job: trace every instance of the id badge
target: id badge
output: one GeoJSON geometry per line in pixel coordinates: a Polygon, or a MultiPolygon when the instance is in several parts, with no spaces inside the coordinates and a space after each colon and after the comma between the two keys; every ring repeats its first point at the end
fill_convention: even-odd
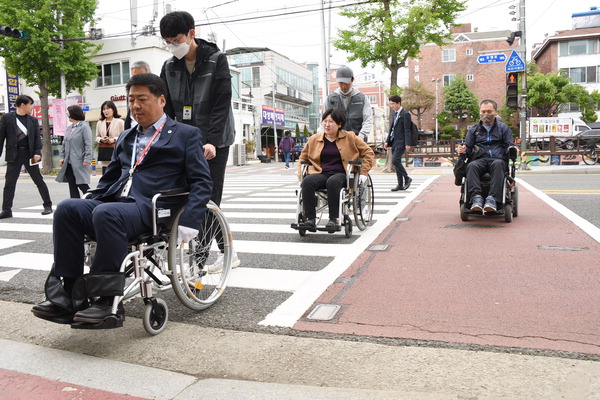
{"type": "Polygon", "coordinates": [[[185,120],[191,120],[192,118],[192,107],[190,106],[183,106],[183,115],[182,119],[185,120]]]}
{"type": "Polygon", "coordinates": [[[128,197],[132,182],[132,177],[130,176],[123,187],[123,189],[121,195],[123,197],[128,197]]]}

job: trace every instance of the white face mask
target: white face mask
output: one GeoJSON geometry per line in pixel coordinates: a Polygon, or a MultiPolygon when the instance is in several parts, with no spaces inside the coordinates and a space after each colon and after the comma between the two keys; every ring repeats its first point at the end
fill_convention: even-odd
{"type": "Polygon", "coordinates": [[[187,42],[186,42],[175,45],[173,44],[168,44],[168,49],[177,59],[181,59],[189,52],[190,46],[187,42]]]}

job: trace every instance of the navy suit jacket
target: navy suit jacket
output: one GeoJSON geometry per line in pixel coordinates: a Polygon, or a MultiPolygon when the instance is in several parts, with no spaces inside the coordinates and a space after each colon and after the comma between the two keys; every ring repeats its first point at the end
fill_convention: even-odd
{"type": "Polygon", "coordinates": [[[400,146],[400,147],[404,148],[407,143],[411,143],[412,130],[411,123],[411,118],[410,113],[407,109],[402,109],[399,116],[398,121],[394,127],[393,123],[394,123],[393,117],[390,126],[390,133],[393,127],[393,138],[391,133],[386,140],[387,144],[394,147],[400,146]]]}
{"type": "MultiPolygon", "coordinates": [[[[0,120],[0,156],[6,140],[6,153],[5,158],[6,162],[14,162],[17,156],[17,132],[18,132],[16,112],[11,112],[4,115],[0,120]]],[[[42,155],[42,144],[40,130],[38,120],[31,115],[27,115],[27,133],[30,157],[31,159],[35,155],[42,155]]]]}
{"type": "MultiPolygon", "coordinates": [[[[180,218],[179,224],[190,228],[199,229],[212,193],[212,184],[208,164],[204,157],[200,139],[200,130],[196,127],[176,122],[168,117],[158,139],[151,147],[133,174],[133,180],[127,201],[135,201],[139,208],[146,224],[152,227],[152,197],[160,191],[178,188],[189,188],[188,201],[184,212],[180,218]]],[[[137,127],[125,131],[119,136],[112,159],[91,198],[105,201],[118,201],[123,186],[128,179],[134,140],[136,139],[137,127]]]]}

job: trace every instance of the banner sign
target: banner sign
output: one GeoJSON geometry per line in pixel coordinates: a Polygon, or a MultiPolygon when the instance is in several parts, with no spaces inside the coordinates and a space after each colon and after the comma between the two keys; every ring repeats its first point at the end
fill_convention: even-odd
{"type": "Polygon", "coordinates": [[[12,112],[16,111],[16,99],[20,94],[19,87],[19,83],[18,85],[19,80],[18,75],[14,74],[7,73],[6,72],[7,80],[7,90],[8,108],[8,112],[12,112]]]}
{"type": "MultiPolygon", "coordinates": [[[[272,126],[273,124],[273,107],[264,105],[262,107],[262,124],[272,126]]],[[[275,111],[275,115],[276,125],[279,127],[285,127],[285,117],[284,110],[276,107],[275,111]]]]}
{"type": "Polygon", "coordinates": [[[66,131],[67,121],[67,110],[66,101],[63,99],[53,99],[52,102],[53,126],[53,135],[58,136],[64,136],[66,131]]]}

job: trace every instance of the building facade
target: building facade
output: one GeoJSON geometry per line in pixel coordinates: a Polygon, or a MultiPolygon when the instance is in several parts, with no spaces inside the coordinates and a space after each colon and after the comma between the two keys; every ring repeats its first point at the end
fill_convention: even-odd
{"type": "MultiPolygon", "coordinates": [[[[428,44],[421,46],[419,56],[414,59],[409,59],[407,64],[409,71],[409,84],[413,81],[420,81],[433,92],[437,92],[437,108],[439,112],[443,112],[444,96],[444,87],[448,86],[457,76],[462,76],[479,101],[490,99],[496,101],[500,107],[505,104],[506,84],[505,62],[491,62],[481,63],[477,60],[483,55],[502,54],[508,59],[511,52],[517,48],[518,40],[510,47],[505,39],[512,33],[508,30],[479,32],[469,24],[465,24],[458,27],[454,27],[450,43],[443,46],[428,44]]],[[[436,125],[436,105],[422,114],[421,129],[435,131],[436,125]]]]}
{"type": "Polygon", "coordinates": [[[240,72],[239,96],[247,100],[255,109],[256,145],[258,150],[271,158],[276,157],[275,150],[285,131],[290,131],[294,137],[298,129],[302,135],[306,128],[310,133],[317,128],[310,123],[316,121],[314,106],[314,87],[318,85],[317,64],[300,64],[268,48],[240,47],[226,51],[229,64],[240,72]]]}
{"type": "MultiPolygon", "coordinates": [[[[600,10],[592,10],[585,13],[573,14],[573,30],[558,31],[555,35],[546,38],[544,42],[534,50],[533,59],[539,67],[542,74],[559,72],[570,78],[570,82],[582,85],[589,92],[600,89],[600,10]]],[[[562,106],[559,112],[560,117],[581,118],[579,104],[569,103],[562,106]]]]}

